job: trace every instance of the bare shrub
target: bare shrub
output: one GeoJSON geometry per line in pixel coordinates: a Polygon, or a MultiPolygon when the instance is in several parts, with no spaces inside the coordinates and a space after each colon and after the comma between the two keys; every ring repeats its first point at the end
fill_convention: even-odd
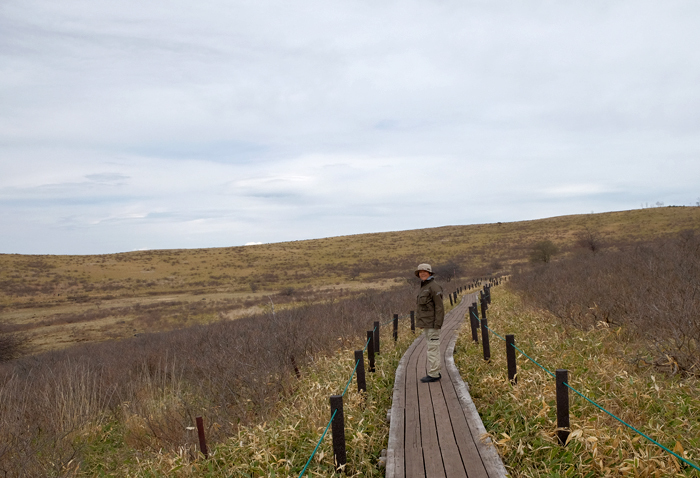
{"type": "Polygon", "coordinates": [[[27,344],[27,339],[25,336],[13,333],[3,333],[0,329],[0,362],[8,361],[18,357],[25,353],[27,344]]]}
{"type": "MultiPolygon", "coordinates": [[[[106,423],[118,423],[125,443],[138,450],[176,449],[189,446],[193,438],[189,429],[200,414],[209,426],[207,436],[213,442],[235,435],[238,425],[262,420],[274,411],[278,399],[294,389],[296,378],[294,370],[343,345],[354,344],[360,348],[373,322],[387,320],[395,313],[407,312],[413,304],[415,288],[405,287],[394,291],[365,293],[344,299],[332,299],[323,303],[286,309],[232,321],[222,321],[206,326],[200,325],[175,331],[141,335],[127,340],[85,345],[62,351],[47,353],[0,364],[0,476],[70,476],[83,457],[85,439],[106,423]]],[[[203,304],[189,304],[192,313],[209,306],[203,304]]],[[[149,312],[148,306],[142,306],[140,312],[149,312]]]]}
{"type": "Polygon", "coordinates": [[[450,281],[462,275],[462,268],[453,258],[444,263],[441,263],[433,267],[433,270],[435,274],[447,282],[451,282],[450,281]]]}
{"type": "Polygon", "coordinates": [[[585,249],[593,253],[599,252],[603,246],[603,242],[600,233],[591,228],[587,227],[579,234],[576,244],[577,246],[585,249]]]}
{"type": "Polygon", "coordinates": [[[589,327],[598,325],[621,326],[628,336],[642,340],[656,356],[656,362],[667,365],[671,370],[679,370],[698,375],[700,371],[698,358],[700,334],[700,237],[692,231],[685,231],[674,238],[634,244],[593,254],[577,255],[546,265],[542,265],[516,275],[511,283],[537,305],[548,309],[568,324],[579,327],[589,327]]]}
{"type": "Polygon", "coordinates": [[[559,248],[550,240],[544,240],[536,243],[531,247],[530,261],[534,263],[549,263],[554,255],[555,255],[559,252],[559,248]]]}

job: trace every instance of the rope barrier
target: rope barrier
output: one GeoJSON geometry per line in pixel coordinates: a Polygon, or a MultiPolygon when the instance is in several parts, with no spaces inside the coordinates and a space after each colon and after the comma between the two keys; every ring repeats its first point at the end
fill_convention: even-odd
{"type": "Polygon", "coordinates": [[[532,362],[538,366],[543,370],[549,374],[552,378],[556,378],[556,375],[554,374],[536,361],[530,357],[520,349],[513,344],[513,347],[526,357],[532,362]]]}
{"type": "Polygon", "coordinates": [[[349,380],[347,383],[342,395],[344,397],[351,383],[357,369],[359,365],[360,360],[357,360],[353,371],[349,380]]]}
{"type": "Polygon", "coordinates": [[[493,330],[489,327],[487,326],[485,327],[500,339],[505,342],[505,339],[498,334],[493,330]]]}
{"type": "MultiPolygon", "coordinates": [[[[699,471],[700,471],[700,467],[679,455],[658,442],[616,416],[565,382],[564,385],[588,402],[618,421],[649,441],[681,460],[688,465],[699,471]]],[[[519,348],[513,344],[511,346],[532,362],[539,367],[553,378],[557,376],[529,356],[519,348]]],[[[487,325],[486,327],[489,331],[505,342],[505,340],[487,325]]],[[[481,319],[475,315],[475,317],[481,325],[481,319]]]]}
{"type": "MultiPolygon", "coordinates": [[[[335,410],[323,433],[316,446],[303,469],[299,476],[299,478],[303,475],[311,462],[317,451],[320,445],[325,437],[330,426],[338,410],[335,410]]],[[[357,360],[351,376],[346,385],[342,395],[344,397],[353,379],[359,365],[360,360],[357,360]]],[[[363,354],[367,349],[371,338],[368,339],[363,350],[363,354]]],[[[393,322],[393,318],[385,323],[381,325],[384,325],[393,322]]],[[[376,326],[373,330],[374,333],[376,331],[377,327],[376,326]]]]}
{"type": "Polygon", "coordinates": [[[306,464],[299,475],[299,478],[301,478],[305,472],[316,453],[328,430],[338,410],[336,409],[333,414],[324,431],[322,435],[313,452],[309,458],[306,464]]]}
{"type": "Polygon", "coordinates": [[[610,416],[626,426],[632,430],[676,457],[697,470],[700,471],[700,468],[696,465],[677,454],[648,436],[631,425],[627,423],[604,408],[578,391],[569,385],[567,382],[562,383],[581,397],[601,410],[610,416]]]}
{"type": "Polygon", "coordinates": [[[371,338],[368,338],[368,339],[365,346],[363,350],[363,353],[367,350],[369,343],[371,340],[371,338]]]}

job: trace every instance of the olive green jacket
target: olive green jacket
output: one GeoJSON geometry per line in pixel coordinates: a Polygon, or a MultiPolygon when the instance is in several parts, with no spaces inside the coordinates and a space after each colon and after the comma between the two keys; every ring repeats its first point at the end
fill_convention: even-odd
{"type": "Polygon", "coordinates": [[[416,326],[420,328],[433,328],[437,329],[441,328],[444,318],[443,293],[441,286],[437,284],[432,275],[428,280],[422,281],[420,290],[417,297],[416,326]]]}

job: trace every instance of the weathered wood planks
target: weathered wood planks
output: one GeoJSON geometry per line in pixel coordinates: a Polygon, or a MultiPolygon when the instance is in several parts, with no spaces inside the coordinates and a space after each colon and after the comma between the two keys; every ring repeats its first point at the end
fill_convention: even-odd
{"type": "Polygon", "coordinates": [[[506,476],[506,471],[494,447],[489,440],[482,440],[485,431],[468,392],[466,385],[459,374],[452,358],[457,333],[463,321],[468,305],[475,300],[475,295],[469,295],[446,316],[441,332],[442,380],[428,384],[420,382],[420,378],[426,375],[426,342],[423,335],[419,336],[405,353],[396,371],[391,417],[386,474],[387,478],[489,478],[506,476]]]}

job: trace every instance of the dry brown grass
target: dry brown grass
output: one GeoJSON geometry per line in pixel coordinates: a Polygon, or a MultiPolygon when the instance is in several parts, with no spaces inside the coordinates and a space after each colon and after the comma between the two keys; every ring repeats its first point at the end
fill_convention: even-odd
{"type": "Polygon", "coordinates": [[[674,373],[680,372],[700,375],[700,235],[694,231],[685,231],[678,235],[620,247],[613,250],[604,249],[594,253],[587,251],[556,262],[531,269],[515,276],[512,284],[525,294],[532,303],[548,310],[569,326],[587,329],[601,323],[614,327],[622,327],[628,340],[642,341],[647,345],[636,359],[662,366],[674,373]]]}
{"type": "Polygon", "coordinates": [[[405,286],[396,291],[378,292],[287,309],[234,321],[224,321],[160,334],[147,334],[127,340],[107,342],[42,354],[0,364],[0,434],[6,438],[0,450],[0,472],[8,476],[73,476],[77,467],[114,462],[112,456],[127,462],[158,452],[175,451],[186,448],[193,438],[188,428],[196,415],[203,415],[210,425],[209,438],[215,444],[237,434],[240,426],[258,423],[278,412],[278,401],[296,392],[294,364],[304,367],[363,335],[375,320],[383,321],[409,308],[413,298],[412,288],[405,286]],[[100,451],[99,443],[108,437],[112,440],[100,451]]]}
{"type": "MultiPolygon", "coordinates": [[[[508,382],[504,343],[493,335],[491,341],[491,362],[484,362],[481,348],[471,343],[471,335],[466,326],[458,341],[455,358],[461,373],[469,383],[470,393],[487,429],[492,436],[511,476],[534,478],[558,476],[662,477],[673,476],[698,476],[697,472],[572,392],[570,398],[571,435],[567,447],[562,447],[557,443],[555,384],[550,375],[518,352],[518,383],[513,385],[508,382]]],[[[493,291],[493,305],[489,311],[489,327],[502,336],[511,333],[515,335],[516,346],[550,371],[560,368],[569,370],[570,385],[628,423],[696,464],[700,458],[700,393],[700,385],[696,378],[669,374],[631,360],[644,345],[624,338],[624,330],[602,325],[584,330],[566,327],[551,313],[525,305],[519,297],[499,287],[493,291]]]]}
{"type": "Polygon", "coordinates": [[[363,287],[381,290],[404,280],[417,263],[427,261],[437,265],[454,261],[469,276],[483,276],[505,270],[527,259],[532,244],[543,239],[550,239],[566,252],[574,245],[584,231],[593,229],[603,241],[624,242],[673,233],[697,225],[700,220],[700,208],[670,207],[600,214],[568,216],[524,222],[458,226],[240,247],[193,250],[144,251],[96,256],[29,256],[0,254],[0,324],[25,330],[38,351],[60,348],[76,343],[128,337],[136,333],[180,328],[195,323],[207,323],[219,318],[219,312],[226,317],[238,317],[243,310],[264,310],[271,294],[278,301],[301,303],[320,299],[333,287],[347,294],[363,287]],[[293,295],[276,297],[279,292],[294,288],[293,295]],[[175,312],[168,302],[180,303],[183,310],[175,312]],[[212,307],[193,306],[204,299],[212,307]],[[158,320],[152,306],[161,310],[158,320]],[[197,313],[187,312],[194,307],[197,313]]]}

